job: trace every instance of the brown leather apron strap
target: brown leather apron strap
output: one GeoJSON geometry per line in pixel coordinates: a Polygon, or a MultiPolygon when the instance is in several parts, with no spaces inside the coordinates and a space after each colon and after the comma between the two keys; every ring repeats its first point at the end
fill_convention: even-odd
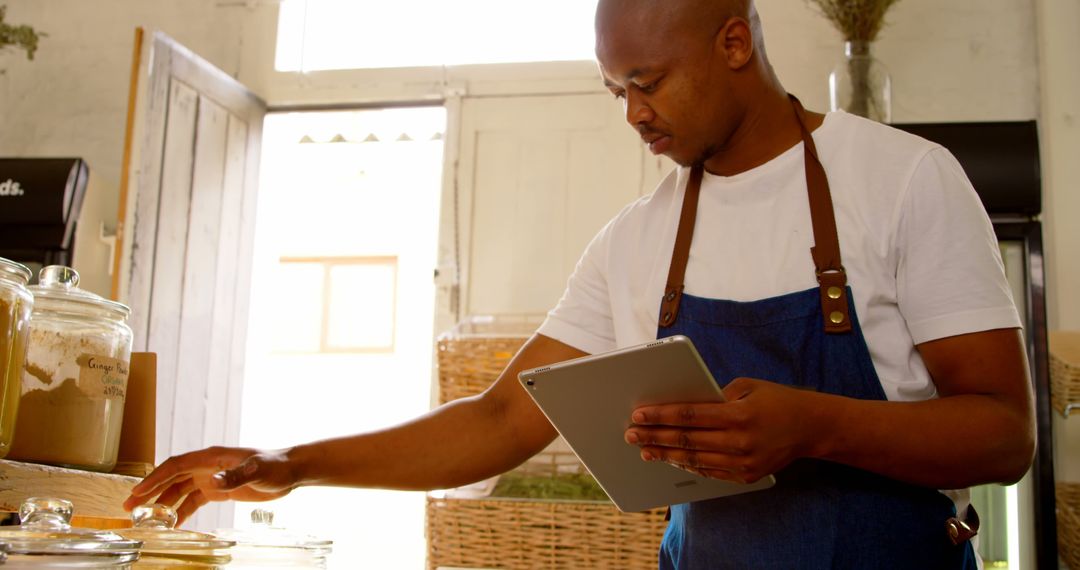
{"type": "Polygon", "coordinates": [[[696,218],[697,208],[704,168],[700,163],[692,168],[684,196],[675,243],[661,307],[659,323],[660,327],[668,327],[675,322],[679,308],[685,281],[685,275],[696,218]]]}
{"type": "Polygon", "coordinates": [[[819,285],[825,333],[843,333],[851,331],[851,321],[848,306],[846,285],[847,279],[841,260],[840,250],[833,206],[827,176],[819,159],[813,138],[806,126],[805,110],[797,98],[788,94],[797,115],[804,146],[804,167],[807,184],[814,242],[811,252],[819,285]]]}
{"type": "MultiPolygon", "coordinates": [[[[815,246],[810,249],[819,283],[825,332],[842,333],[851,331],[851,322],[848,306],[846,286],[846,274],[842,265],[834,213],[827,178],[818,157],[812,136],[806,126],[805,111],[796,97],[789,95],[797,116],[804,145],[804,161],[815,246]]],[[[697,208],[704,168],[700,163],[692,168],[683,199],[678,228],[659,318],[659,327],[664,328],[671,326],[676,320],[684,287],[686,271],[696,218],[697,208]]]]}

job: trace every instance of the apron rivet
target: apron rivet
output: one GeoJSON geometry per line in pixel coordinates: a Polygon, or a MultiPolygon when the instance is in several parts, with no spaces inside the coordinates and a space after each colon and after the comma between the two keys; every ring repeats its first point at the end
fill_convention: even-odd
{"type": "Polygon", "coordinates": [[[827,292],[827,296],[831,299],[839,299],[842,294],[841,288],[834,286],[828,288],[827,292]]]}
{"type": "Polygon", "coordinates": [[[834,324],[839,324],[843,323],[844,319],[844,315],[839,311],[833,311],[829,316],[830,321],[834,324]]]}
{"type": "Polygon", "coordinates": [[[675,298],[675,292],[671,292],[666,295],[665,300],[670,302],[674,300],[675,298]]]}
{"type": "Polygon", "coordinates": [[[663,316],[663,322],[666,323],[670,321],[672,316],[671,312],[666,312],[663,316]]]}

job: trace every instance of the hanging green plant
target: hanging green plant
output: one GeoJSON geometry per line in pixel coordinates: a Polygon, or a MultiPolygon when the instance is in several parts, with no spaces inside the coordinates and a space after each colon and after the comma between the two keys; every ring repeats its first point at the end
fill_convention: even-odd
{"type": "Polygon", "coordinates": [[[25,50],[28,59],[32,61],[38,48],[39,40],[43,37],[47,37],[45,33],[38,32],[30,26],[24,25],[10,25],[5,20],[7,5],[0,5],[0,54],[11,48],[25,50]]]}

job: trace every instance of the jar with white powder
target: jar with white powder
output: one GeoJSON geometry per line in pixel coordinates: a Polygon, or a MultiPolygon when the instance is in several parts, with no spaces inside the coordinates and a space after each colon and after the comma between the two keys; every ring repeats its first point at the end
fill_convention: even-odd
{"type": "Polygon", "coordinates": [[[78,288],[79,276],[72,268],[50,265],[40,270],[39,285],[30,288],[35,300],[28,330],[28,345],[22,377],[22,390],[13,446],[8,458],[97,471],[110,471],[115,466],[122,423],[133,333],[126,322],[130,308],[78,288]]]}

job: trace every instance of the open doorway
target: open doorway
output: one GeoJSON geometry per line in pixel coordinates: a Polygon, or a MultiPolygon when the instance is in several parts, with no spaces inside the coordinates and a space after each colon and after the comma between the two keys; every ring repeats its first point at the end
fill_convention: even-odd
{"type": "MultiPolygon", "coordinates": [[[[277,113],[266,115],[255,244],[248,364],[244,382],[240,445],[273,448],[380,428],[418,416],[430,409],[436,257],[446,111],[440,107],[371,110],[277,113]]],[[[268,505],[278,526],[335,540],[331,568],[422,568],[424,564],[424,494],[310,487],[268,505]]],[[[255,504],[236,504],[236,526],[244,526],[255,504]]]]}

